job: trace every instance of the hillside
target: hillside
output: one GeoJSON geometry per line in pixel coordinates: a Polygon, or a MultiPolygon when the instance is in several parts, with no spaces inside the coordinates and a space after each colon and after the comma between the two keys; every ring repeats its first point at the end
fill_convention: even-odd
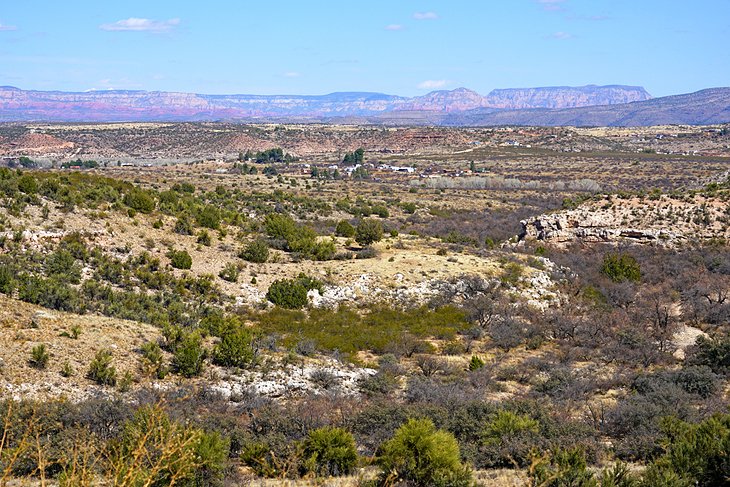
{"type": "Polygon", "coordinates": [[[609,105],[649,100],[652,96],[642,87],[635,87],[615,85],[611,86],[600,86],[591,85],[580,87],[553,87],[510,89],[495,89],[486,96],[486,107],[515,110],[520,109],[543,108],[555,109],[602,105],[609,105]]]}
{"type": "Polygon", "coordinates": [[[629,103],[561,109],[531,109],[482,112],[478,110],[445,116],[439,120],[440,124],[458,126],[468,125],[479,126],[519,125],[532,126],[618,126],[622,127],[679,124],[697,125],[730,122],[730,88],[712,88],[688,94],[663,97],[629,103]]]}
{"type": "MultiPolygon", "coordinates": [[[[117,448],[142,452],[168,468],[169,451],[184,453],[180,479],[206,479],[198,485],[358,485],[389,470],[380,453],[412,417],[421,420],[419,436],[434,430],[439,442],[454,445],[454,469],[486,485],[523,485],[535,476],[531,464],[549,466],[569,454],[584,478],[610,475],[634,478],[646,469],[669,468],[662,418],[672,416],[714,430],[728,404],[728,350],[730,253],[724,239],[728,234],[727,158],[610,151],[579,153],[525,147],[543,139],[570,149],[573,138],[619,146],[630,130],[501,129],[490,130],[438,129],[454,138],[484,136],[484,144],[425,146],[412,154],[366,153],[358,172],[325,156],[297,160],[269,150],[225,160],[145,166],[73,164],[90,169],[29,169],[32,159],[18,160],[19,167],[0,169],[0,387],[0,406],[10,452],[2,463],[10,480],[31,485],[43,476],[62,485],[90,485],[131,472],[148,475],[148,462],[127,464],[117,448]],[[332,480],[309,449],[317,437],[346,439],[348,478],[332,480]],[[532,232],[529,222],[601,229],[629,228],[668,245],[635,245],[637,238],[581,238],[580,231],[551,235],[532,232]],[[609,195],[596,189],[618,183],[622,190],[609,195]],[[529,235],[516,240],[521,220],[529,235]],[[424,174],[392,170],[395,164],[424,174]],[[661,226],[673,232],[663,240],[661,226]]],[[[161,129],[216,144],[213,134],[231,127],[218,124],[47,125],[48,135],[10,124],[2,137],[40,147],[53,146],[72,132],[90,133],[105,140],[126,137],[140,155],[162,144],[161,129]]],[[[640,135],[655,140],[726,143],[724,128],[664,128],[656,140],[653,128],[640,135]]],[[[428,141],[430,131],[368,129],[367,134],[382,144],[399,132],[428,141]]],[[[300,129],[268,127],[274,137],[300,129]]],[[[265,135],[262,127],[246,126],[256,136],[265,135]]]]}
{"type": "Polygon", "coordinates": [[[525,90],[496,90],[485,97],[473,91],[463,88],[447,91],[438,91],[411,98],[375,93],[347,92],[308,96],[302,95],[211,95],[187,93],[114,90],[70,93],[54,91],[27,91],[12,87],[0,87],[0,121],[192,121],[215,120],[293,119],[315,121],[330,117],[369,116],[409,111],[424,113],[449,113],[481,108],[539,108],[543,107],[564,108],[609,103],[621,103],[650,97],[643,88],[617,86],[589,87],[536,88],[525,90]]]}

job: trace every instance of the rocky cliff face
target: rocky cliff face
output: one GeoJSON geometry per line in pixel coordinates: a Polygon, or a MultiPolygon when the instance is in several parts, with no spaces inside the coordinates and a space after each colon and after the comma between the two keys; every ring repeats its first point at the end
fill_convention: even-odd
{"type": "Polygon", "coordinates": [[[459,88],[454,90],[448,91],[444,90],[431,92],[426,95],[414,98],[398,107],[398,110],[432,111],[449,112],[464,111],[488,106],[486,98],[471,90],[464,88],[459,88]]]}
{"type": "Polygon", "coordinates": [[[547,126],[608,126],[624,127],[662,125],[699,125],[720,124],[730,122],[730,88],[712,88],[693,93],[656,98],[628,103],[562,108],[510,109],[485,111],[477,110],[466,112],[447,114],[438,122],[443,125],[497,126],[502,125],[547,126]]]}
{"type": "Polygon", "coordinates": [[[589,243],[634,243],[667,246],[673,246],[705,240],[727,240],[730,235],[730,230],[725,213],[727,206],[720,196],[708,197],[696,194],[688,198],[678,199],[665,195],[654,199],[636,197],[629,199],[608,198],[583,204],[575,209],[537,216],[521,221],[522,230],[518,238],[519,242],[538,241],[561,246],[576,242],[589,243]]]}
{"type": "Polygon", "coordinates": [[[583,212],[568,212],[549,215],[542,215],[521,221],[522,232],[519,236],[519,241],[536,240],[561,245],[577,242],[592,243],[614,243],[625,242],[663,244],[675,243],[685,238],[683,234],[665,229],[655,229],[639,228],[624,226],[598,215],[587,214],[583,212]]]}
{"type": "Polygon", "coordinates": [[[461,113],[476,109],[562,107],[573,107],[600,104],[620,103],[649,96],[642,88],[613,86],[608,87],[556,88],[539,88],[520,90],[496,90],[486,97],[465,88],[448,91],[435,91],[422,96],[410,98],[374,93],[334,93],[320,96],[282,95],[205,95],[188,93],[131,91],[98,91],[78,93],[29,91],[11,87],[0,87],[0,121],[180,121],[254,119],[260,118],[279,119],[283,118],[317,120],[335,117],[349,117],[387,115],[397,116],[406,112],[433,114],[461,113]]]}
{"type": "Polygon", "coordinates": [[[504,109],[522,109],[545,108],[556,109],[603,105],[610,105],[648,100],[653,97],[642,87],[623,86],[619,85],[603,86],[595,86],[591,85],[582,87],[555,87],[512,89],[502,89],[494,90],[485,97],[485,106],[504,109]]]}

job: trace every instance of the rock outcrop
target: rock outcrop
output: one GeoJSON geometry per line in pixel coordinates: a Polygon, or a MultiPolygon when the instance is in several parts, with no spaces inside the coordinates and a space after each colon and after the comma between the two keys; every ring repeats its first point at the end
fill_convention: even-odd
{"type": "Polygon", "coordinates": [[[548,215],[541,215],[521,221],[522,231],[519,237],[520,241],[532,239],[557,244],[564,244],[576,241],[596,243],[606,243],[624,241],[632,241],[638,243],[674,243],[685,238],[683,234],[663,229],[646,229],[617,226],[613,222],[596,216],[571,213],[559,213],[548,215]]]}
{"type": "Polygon", "coordinates": [[[532,217],[520,222],[522,229],[517,242],[538,241],[559,245],[575,242],[594,243],[637,243],[671,247],[706,240],[727,241],[730,236],[730,226],[727,222],[727,206],[721,198],[711,198],[697,194],[691,197],[677,198],[665,195],[650,198],[635,197],[627,199],[613,198],[589,201],[574,209],[532,217]]]}

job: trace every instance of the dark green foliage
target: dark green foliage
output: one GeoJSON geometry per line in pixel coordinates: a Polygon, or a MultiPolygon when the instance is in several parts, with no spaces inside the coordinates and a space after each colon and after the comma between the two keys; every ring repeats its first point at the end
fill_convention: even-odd
{"type": "Polygon", "coordinates": [[[184,183],[180,183],[173,185],[171,189],[176,192],[191,194],[195,192],[196,188],[193,184],[186,182],[182,182],[184,183]]]}
{"type": "Polygon", "coordinates": [[[54,278],[48,279],[25,274],[21,274],[18,278],[17,284],[18,294],[18,298],[23,301],[53,309],[64,311],[83,311],[79,297],[78,291],[66,283],[54,278]]]}
{"type": "Polygon", "coordinates": [[[362,164],[364,160],[364,148],[359,148],[354,151],[346,153],[343,158],[342,163],[346,165],[353,165],[362,164]]]}
{"type": "Polygon", "coordinates": [[[198,438],[194,446],[195,456],[197,463],[196,469],[192,476],[193,481],[189,484],[199,486],[211,486],[220,485],[225,472],[226,462],[229,456],[230,446],[227,439],[217,432],[208,432],[200,431],[198,438]]]}
{"type": "Polygon", "coordinates": [[[89,251],[85,239],[80,232],[73,232],[63,237],[59,245],[60,249],[67,251],[76,259],[82,261],[86,261],[89,256],[89,251]]]}
{"type": "Polygon", "coordinates": [[[240,272],[240,270],[238,266],[232,263],[227,263],[224,267],[219,273],[219,277],[229,282],[237,282],[240,272]]]}
{"type": "Polygon", "coordinates": [[[264,227],[266,232],[269,237],[276,239],[288,240],[296,231],[297,225],[291,217],[277,213],[273,213],[266,216],[264,222],[264,227]]]}
{"type": "Polygon", "coordinates": [[[383,238],[383,230],[382,225],[379,221],[370,219],[363,219],[357,226],[355,232],[355,239],[360,245],[367,246],[379,241],[383,238]]]}
{"type": "Polygon", "coordinates": [[[410,214],[414,214],[417,208],[416,204],[412,202],[405,202],[401,204],[401,207],[405,213],[410,214]]]}
{"type": "Polygon", "coordinates": [[[35,161],[26,156],[23,156],[19,157],[18,162],[22,168],[34,168],[38,167],[38,163],[35,161]]]}
{"type": "Polygon", "coordinates": [[[284,153],[283,149],[279,148],[272,148],[267,150],[258,152],[254,155],[255,162],[260,164],[264,163],[275,162],[284,162],[284,153]]]}
{"type": "Polygon", "coordinates": [[[336,247],[334,241],[327,239],[315,243],[310,253],[313,260],[320,261],[332,260],[334,258],[336,251],[336,247]]]}
{"type": "Polygon", "coordinates": [[[159,379],[164,379],[167,374],[168,370],[164,362],[164,357],[161,348],[157,342],[145,342],[141,348],[141,352],[144,360],[144,369],[159,379]]]}
{"type": "Polygon", "coordinates": [[[441,239],[446,243],[456,244],[459,245],[478,246],[478,241],[474,238],[460,233],[456,231],[451,231],[444,237],[441,239]]]}
{"type": "Polygon", "coordinates": [[[174,227],[174,232],[181,235],[193,235],[194,231],[194,228],[192,223],[187,216],[183,215],[176,220],[174,227]]]}
{"type": "Polygon", "coordinates": [[[726,485],[730,474],[730,414],[718,414],[697,424],[692,424],[674,419],[666,419],[663,424],[663,429],[667,439],[665,453],[647,469],[643,485],[657,487],[665,485],[688,486],[713,486],[726,485]]]}
{"type": "Polygon", "coordinates": [[[210,246],[211,244],[211,237],[208,231],[204,230],[198,234],[196,242],[201,245],[210,246]]]}
{"type": "Polygon", "coordinates": [[[210,205],[206,205],[197,209],[196,216],[196,220],[199,226],[211,229],[217,229],[220,227],[221,213],[219,209],[214,206],[210,205]]]}
{"type": "Polygon", "coordinates": [[[196,332],[192,332],[183,335],[180,341],[174,349],[173,364],[177,373],[185,377],[193,377],[199,375],[202,371],[204,361],[208,353],[203,346],[200,334],[196,332]]]}
{"type": "Polygon", "coordinates": [[[319,476],[341,476],[351,474],[354,470],[357,460],[357,453],[355,441],[351,433],[341,428],[325,427],[310,431],[303,443],[303,469],[319,476]]]}
{"type": "Polygon", "coordinates": [[[118,443],[111,451],[112,461],[118,465],[116,483],[126,486],[128,479],[134,479],[133,485],[159,486],[175,484],[190,486],[217,485],[222,477],[229,449],[227,442],[217,433],[208,433],[200,429],[176,422],[157,406],[143,406],[135,412],[134,416],[124,424],[118,443]]]}
{"type": "Polygon", "coordinates": [[[635,258],[629,254],[623,253],[618,254],[614,253],[610,253],[605,255],[600,271],[604,275],[615,282],[621,282],[626,281],[639,282],[641,279],[641,270],[639,265],[635,258]]]}
{"type": "Polygon", "coordinates": [[[342,237],[351,238],[355,236],[355,228],[346,220],[341,220],[336,224],[335,235],[342,237]]]}
{"type": "Polygon", "coordinates": [[[352,179],[357,180],[361,180],[370,179],[370,175],[366,168],[361,166],[355,169],[351,174],[352,179]]]}
{"type": "Polygon", "coordinates": [[[268,260],[269,254],[269,247],[266,241],[262,239],[258,239],[251,242],[246,245],[239,254],[239,257],[247,261],[255,263],[264,263],[268,260]]]}
{"type": "Polygon", "coordinates": [[[284,242],[283,250],[293,252],[307,258],[313,257],[317,243],[316,239],[317,235],[311,228],[302,225],[298,225],[291,217],[279,214],[268,214],[264,222],[264,226],[267,234],[270,237],[284,242]]]}
{"type": "Polygon", "coordinates": [[[283,279],[274,281],[269,288],[266,296],[269,301],[284,308],[291,309],[300,309],[307,305],[307,295],[308,291],[316,289],[323,293],[323,288],[322,283],[317,280],[303,274],[301,274],[295,279],[283,279]]]}
{"type": "Polygon", "coordinates": [[[79,283],[81,276],[81,268],[76,264],[76,260],[69,250],[60,249],[49,255],[46,260],[46,271],[48,275],[61,281],[73,283],[79,283]]]}
{"type": "MultiPolygon", "coordinates": [[[[311,309],[306,316],[300,312],[276,309],[254,317],[262,329],[284,336],[284,343],[291,347],[303,338],[314,340],[318,349],[332,351],[337,350],[345,354],[353,354],[361,350],[372,350],[378,353],[406,353],[401,351],[403,336],[412,335],[418,339],[429,337],[436,337],[440,339],[452,339],[459,330],[467,329],[469,325],[461,311],[453,307],[443,307],[436,310],[430,310],[424,307],[406,310],[401,310],[384,307],[374,307],[365,314],[358,313],[342,305],[338,310],[311,309]]],[[[416,346],[427,345],[422,340],[418,340],[416,346]]]]}
{"type": "Polygon", "coordinates": [[[60,167],[66,169],[74,167],[85,169],[93,169],[98,167],[99,163],[94,160],[87,160],[83,161],[79,158],[76,160],[62,163],[60,167]]]}
{"type": "Polygon", "coordinates": [[[32,348],[31,353],[30,363],[34,368],[41,369],[45,369],[47,365],[50,358],[47,348],[45,344],[38,344],[32,348]]]}
{"type": "Polygon", "coordinates": [[[730,371],[730,335],[724,335],[716,338],[709,338],[702,336],[698,338],[695,345],[688,351],[687,362],[691,364],[706,366],[710,368],[714,372],[720,374],[728,374],[730,371]]]}
{"type": "Polygon", "coordinates": [[[519,414],[508,410],[499,410],[493,418],[487,424],[483,433],[485,438],[490,439],[501,439],[505,437],[525,432],[537,433],[539,429],[539,422],[526,415],[519,414]]]}
{"type": "Polygon", "coordinates": [[[152,195],[148,192],[144,190],[135,188],[124,195],[123,203],[134,210],[143,213],[151,213],[155,208],[155,201],[152,195]]]}
{"type": "Polygon", "coordinates": [[[469,371],[474,371],[483,368],[485,364],[483,360],[479,357],[475,355],[473,355],[470,360],[468,367],[469,371]]]}
{"type": "Polygon", "coordinates": [[[60,372],[61,376],[67,378],[73,376],[75,372],[73,368],[67,360],[63,365],[60,372]]]}
{"type": "Polygon", "coordinates": [[[300,448],[298,443],[287,442],[285,438],[275,435],[260,441],[247,441],[242,445],[241,458],[242,463],[252,469],[257,476],[267,478],[287,478],[299,473],[300,448]]]}
{"type": "Polygon", "coordinates": [[[531,486],[540,487],[597,487],[597,483],[592,472],[587,467],[585,452],[579,448],[575,448],[568,450],[561,450],[551,454],[547,454],[533,463],[528,472],[531,486]]]}
{"type": "Polygon", "coordinates": [[[9,266],[4,264],[0,264],[0,292],[11,296],[16,286],[15,279],[15,274],[9,266]]]}
{"type": "Polygon", "coordinates": [[[172,267],[178,269],[190,269],[192,265],[192,258],[189,253],[185,250],[175,250],[173,249],[168,252],[167,257],[170,259],[172,267]]]}
{"type": "Polygon", "coordinates": [[[378,464],[382,468],[381,481],[383,485],[390,485],[399,481],[415,486],[453,487],[468,486],[472,484],[471,468],[461,463],[459,445],[454,436],[446,431],[436,429],[432,421],[428,419],[410,419],[397,430],[392,438],[381,446],[378,458],[378,464]]]}
{"type": "Polygon", "coordinates": [[[29,174],[25,174],[19,178],[17,184],[20,191],[26,194],[32,195],[38,193],[38,184],[36,178],[29,174]]]}
{"type": "Polygon", "coordinates": [[[92,361],[86,375],[86,377],[100,385],[115,386],[117,381],[117,375],[115,367],[112,364],[112,353],[108,350],[100,350],[92,361]]]}
{"type": "Polygon", "coordinates": [[[307,289],[303,286],[295,281],[291,280],[277,280],[272,283],[267,292],[267,299],[273,303],[288,309],[299,309],[307,305],[307,289]]]}
{"type": "Polygon", "coordinates": [[[254,340],[255,337],[251,330],[235,322],[228,325],[228,329],[222,335],[221,340],[215,347],[213,351],[213,362],[218,365],[243,368],[251,365],[254,361],[256,357],[256,350],[254,340]]]}

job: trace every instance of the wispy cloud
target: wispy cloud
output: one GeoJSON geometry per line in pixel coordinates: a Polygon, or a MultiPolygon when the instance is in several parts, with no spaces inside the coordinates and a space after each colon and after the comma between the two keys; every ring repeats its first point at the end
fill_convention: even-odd
{"type": "Polygon", "coordinates": [[[434,12],[430,11],[426,12],[417,12],[413,14],[413,18],[417,20],[434,20],[439,18],[438,14],[434,12]]]}
{"type": "Polygon", "coordinates": [[[570,20],[596,21],[604,21],[611,20],[611,17],[607,15],[590,15],[592,16],[587,16],[571,17],[570,20]]]}
{"type": "Polygon", "coordinates": [[[165,33],[170,32],[180,24],[180,18],[175,18],[164,21],[161,21],[143,18],[130,17],[130,18],[118,21],[113,23],[103,24],[98,27],[105,31],[131,31],[136,32],[165,33]]]}
{"type": "Polygon", "coordinates": [[[17,30],[17,27],[12,25],[8,25],[0,23],[0,31],[13,31],[17,30]]]}
{"type": "Polygon", "coordinates": [[[442,88],[449,84],[449,80],[425,80],[417,85],[417,89],[423,89],[432,90],[442,88]]]}
{"type": "Polygon", "coordinates": [[[574,38],[575,37],[571,34],[566,32],[560,31],[547,36],[546,37],[546,38],[558,40],[566,40],[574,38]]]}
{"type": "Polygon", "coordinates": [[[561,4],[565,2],[565,0],[536,0],[538,4],[542,6],[543,10],[557,12],[566,10],[561,4]]]}
{"type": "Polygon", "coordinates": [[[289,78],[296,78],[301,77],[301,73],[300,72],[292,71],[288,71],[283,74],[284,77],[289,78]]]}
{"type": "Polygon", "coordinates": [[[392,31],[399,31],[404,30],[404,26],[400,24],[390,24],[385,27],[385,30],[392,31]]]}

